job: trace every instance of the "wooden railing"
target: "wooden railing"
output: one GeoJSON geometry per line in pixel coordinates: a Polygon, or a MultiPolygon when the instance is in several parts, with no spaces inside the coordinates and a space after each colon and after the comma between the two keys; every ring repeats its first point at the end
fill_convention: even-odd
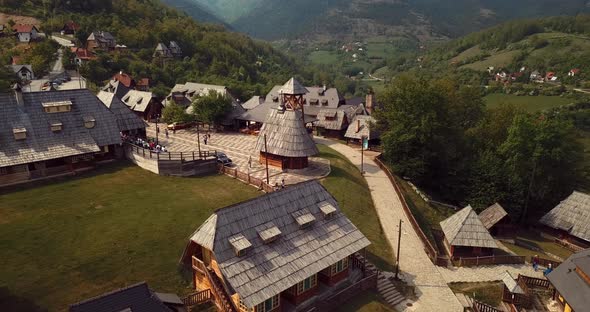
{"type": "Polygon", "coordinates": [[[427,254],[432,262],[436,265],[437,263],[438,252],[432,244],[419,225],[408,206],[407,202],[400,187],[395,178],[387,166],[384,165],[380,158],[380,156],[376,158],[375,157],[375,161],[381,169],[385,172],[393,186],[401,201],[403,209],[412,226],[424,245],[424,249],[427,254]]]}
{"type": "Polygon", "coordinates": [[[543,288],[548,289],[550,288],[550,284],[549,280],[542,278],[531,277],[523,275],[518,275],[518,280],[523,282],[523,283],[527,285],[528,288],[543,288]]]}
{"type": "MultiPolygon", "coordinates": [[[[557,261],[556,261],[544,258],[538,258],[538,263],[540,266],[547,267],[548,267],[550,263],[554,269],[555,268],[561,264],[563,262],[557,261]]],[[[534,257],[531,257],[531,264],[532,262],[532,258],[534,257]]]]}
{"type": "Polygon", "coordinates": [[[473,307],[475,312],[504,312],[484,303],[474,300],[473,301],[473,307]]]}
{"type": "Polygon", "coordinates": [[[142,157],[151,159],[164,160],[189,161],[202,160],[214,157],[217,155],[217,151],[204,151],[174,152],[155,152],[149,149],[144,148],[130,143],[125,143],[125,145],[132,149],[133,153],[142,157]]]}
{"type": "Polygon", "coordinates": [[[456,262],[459,266],[473,266],[486,265],[509,264],[525,264],[525,256],[516,256],[502,255],[500,256],[473,257],[469,257],[461,258],[463,257],[455,258],[456,262]]]}
{"type": "Polygon", "coordinates": [[[185,306],[190,307],[196,305],[202,304],[208,302],[212,299],[212,294],[210,289],[207,289],[202,291],[190,294],[184,298],[182,300],[185,306]]]}
{"type": "Polygon", "coordinates": [[[584,250],[584,248],[574,244],[568,241],[563,239],[555,238],[555,242],[574,252],[578,252],[584,250]]]}
{"type": "Polygon", "coordinates": [[[211,283],[212,287],[211,291],[213,296],[215,300],[216,305],[224,312],[238,312],[238,310],[233,303],[233,302],[223,286],[222,282],[219,278],[216,273],[207,268],[204,262],[192,255],[192,264],[193,268],[203,273],[211,283]]]}
{"type": "Polygon", "coordinates": [[[229,295],[226,292],[221,281],[215,272],[211,271],[210,269],[206,269],[205,272],[207,277],[213,286],[212,290],[215,297],[218,302],[216,303],[220,309],[224,312],[240,312],[235,306],[229,295]]]}
{"type": "Polygon", "coordinates": [[[235,168],[228,167],[218,163],[219,172],[230,176],[240,180],[253,186],[257,187],[267,193],[270,193],[274,191],[274,188],[270,185],[266,183],[263,179],[256,178],[247,173],[242,172],[235,168]]]}

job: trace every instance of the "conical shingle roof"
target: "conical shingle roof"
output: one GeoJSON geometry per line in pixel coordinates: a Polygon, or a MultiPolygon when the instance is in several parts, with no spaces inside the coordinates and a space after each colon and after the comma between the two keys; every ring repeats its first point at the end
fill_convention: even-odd
{"type": "Polygon", "coordinates": [[[284,94],[296,95],[299,94],[306,94],[310,91],[306,88],[298,81],[294,78],[291,78],[290,80],[281,87],[281,92],[284,94]]]}
{"type": "Polygon", "coordinates": [[[498,248],[498,247],[495,241],[470,205],[466,207],[440,223],[442,229],[449,244],[455,246],[481,247],[486,248],[498,248]]]}
{"type": "Polygon", "coordinates": [[[261,129],[256,146],[255,150],[265,152],[264,136],[266,135],[267,139],[267,143],[268,153],[286,157],[308,157],[318,154],[319,152],[311,136],[307,131],[302,122],[302,112],[297,110],[291,110],[279,111],[276,109],[271,109],[261,129]]]}

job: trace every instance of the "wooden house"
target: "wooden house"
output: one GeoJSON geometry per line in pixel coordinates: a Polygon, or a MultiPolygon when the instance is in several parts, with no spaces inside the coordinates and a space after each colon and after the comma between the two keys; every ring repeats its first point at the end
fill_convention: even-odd
{"type": "Polygon", "coordinates": [[[100,91],[97,95],[98,99],[117,116],[117,123],[121,132],[125,134],[133,134],[138,135],[145,136],[145,129],[146,125],[144,121],[119,99],[113,93],[109,93],[104,91],[100,91]]]}
{"type": "Polygon", "coordinates": [[[362,138],[367,138],[369,142],[369,145],[374,145],[378,144],[379,138],[379,132],[373,128],[376,122],[373,116],[365,115],[356,115],[352,120],[347,129],[345,135],[344,135],[348,142],[356,143],[361,144],[362,138]]]}
{"type": "Polygon", "coordinates": [[[16,34],[18,41],[22,43],[27,43],[33,41],[34,41],[40,38],[39,33],[39,31],[36,26],[27,24],[18,24],[13,27],[13,29],[16,34]]]}
{"type": "Polygon", "coordinates": [[[561,311],[568,312],[577,312],[590,311],[590,249],[586,249],[571,256],[546,276],[553,288],[553,299],[557,301],[561,311]]]}
{"type": "Polygon", "coordinates": [[[548,231],[558,237],[574,245],[584,248],[590,247],[590,195],[580,192],[574,191],[571,195],[564,200],[540,219],[541,224],[545,225],[548,231]]]}
{"type": "Polygon", "coordinates": [[[138,311],[151,312],[178,312],[185,311],[184,304],[176,294],[162,293],[155,292],[149,288],[146,282],[142,282],[124,288],[112,291],[96,297],[92,298],[70,305],[69,312],[105,312],[109,311],[130,312],[138,311]]]}
{"type": "Polygon", "coordinates": [[[355,106],[349,105],[342,105],[335,109],[324,109],[320,110],[317,116],[317,120],[313,124],[318,135],[335,138],[342,138],[350,123],[357,115],[366,113],[363,104],[355,106]]]}
{"type": "Polygon", "coordinates": [[[481,221],[471,206],[467,206],[450,217],[440,223],[444,236],[444,245],[447,252],[452,258],[466,257],[485,256],[493,255],[494,249],[498,247],[495,241],[481,221]]]}
{"type": "Polygon", "coordinates": [[[512,224],[510,216],[508,214],[499,203],[495,203],[495,204],[487,208],[479,214],[479,218],[485,227],[490,233],[493,237],[509,237],[515,235],[515,226],[512,224]]]}
{"type": "Polygon", "coordinates": [[[369,246],[370,242],[341,211],[336,201],[320,183],[314,180],[294,185],[279,191],[269,193],[254,199],[217,210],[207,219],[191,237],[182,257],[183,263],[192,264],[194,283],[198,291],[211,291],[216,305],[220,311],[239,311],[258,312],[281,311],[307,311],[314,308],[314,304],[320,303],[331,297],[343,287],[358,285],[363,278],[362,270],[358,270],[355,254],[369,246]]]}
{"type": "Polygon", "coordinates": [[[156,47],[152,56],[154,58],[171,58],[174,56],[173,55],[169,48],[163,43],[158,43],[158,44],[156,47]]]}
{"type": "Polygon", "coordinates": [[[15,75],[22,81],[29,81],[35,79],[35,76],[31,65],[7,65],[7,68],[10,68],[15,75]]]}
{"type": "Polygon", "coordinates": [[[308,157],[320,154],[311,135],[308,131],[304,122],[303,103],[303,95],[308,91],[296,80],[292,77],[283,87],[279,105],[270,111],[262,127],[254,150],[260,153],[259,161],[264,164],[268,159],[268,164],[283,169],[301,169],[309,167],[308,157]]]}
{"type": "Polygon", "coordinates": [[[68,35],[73,35],[78,31],[80,30],[80,25],[75,22],[70,20],[71,21],[66,22],[62,28],[60,32],[61,34],[68,35]]]}
{"type": "Polygon", "coordinates": [[[96,161],[123,157],[120,132],[116,115],[105,106],[96,96],[86,89],[23,93],[17,85],[13,94],[0,94],[0,103],[4,111],[0,116],[0,139],[3,143],[0,152],[0,185],[18,183],[50,176],[69,174],[92,167],[96,161]]]}
{"type": "Polygon", "coordinates": [[[112,51],[117,47],[116,40],[114,36],[111,33],[102,31],[96,31],[91,33],[87,39],[87,47],[86,47],[88,51],[93,52],[96,50],[112,51]]]}
{"type": "Polygon", "coordinates": [[[157,99],[153,93],[135,90],[129,90],[120,100],[126,105],[134,112],[139,116],[145,120],[153,120],[158,117],[161,116],[162,108],[161,102],[157,100],[157,99]]]}

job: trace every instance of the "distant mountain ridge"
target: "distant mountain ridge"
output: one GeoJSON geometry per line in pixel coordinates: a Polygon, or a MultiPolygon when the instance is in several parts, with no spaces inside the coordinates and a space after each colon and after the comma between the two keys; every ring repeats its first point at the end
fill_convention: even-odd
{"type": "Polygon", "coordinates": [[[384,35],[406,35],[423,39],[429,37],[456,37],[513,19],[520,18],[562,15],[573,15],[590,11],[590,1],[586,0],[409,0],[166,0],[167,3],[190,2],[208,10],[237,30],[259,38],[268,40],[302,38],[343,38],[384,35]]]}

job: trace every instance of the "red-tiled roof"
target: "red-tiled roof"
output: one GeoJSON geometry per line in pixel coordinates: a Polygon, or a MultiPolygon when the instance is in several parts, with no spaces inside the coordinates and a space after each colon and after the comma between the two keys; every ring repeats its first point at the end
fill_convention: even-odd
{"type": "Polygon", "coordinates": [[[129,75],[125,73],[121,72],[119,73],[118,73],[113,76],[113,80],[115,80],[121,82],[124,86],[130,88],[133,82],[133,78],[129,75]]]}
{"type": "Polygon", "coordinates": [[[68,21],[64,26],[65,29],[69,29],[73,31],[76,31],[80,29],[80,26],[78,24],[73,21],[68,21]]]}
{"type": "Polygon", "coordinates": [[[13,30],[18,33],[28,33],[32,32],[33,28],[37,29],[36,28],[34,25],[24,24],[18,24],[13,27],[13,30]]]}
{"type": "Polygon", "coordinates": [[[78,58],[82,60],[93,60],[98,58],[92,54],[94,53],[88,51],[87,49],[81,48],[72,47],[71,49],[73,53],[75,53],[78,58]]]}
{"type": "Polygon", "coordinates": [[[149,78],[144,78],[140,79],[137,83],[137,86],[149,86],[150,82],[149,78]]]}

